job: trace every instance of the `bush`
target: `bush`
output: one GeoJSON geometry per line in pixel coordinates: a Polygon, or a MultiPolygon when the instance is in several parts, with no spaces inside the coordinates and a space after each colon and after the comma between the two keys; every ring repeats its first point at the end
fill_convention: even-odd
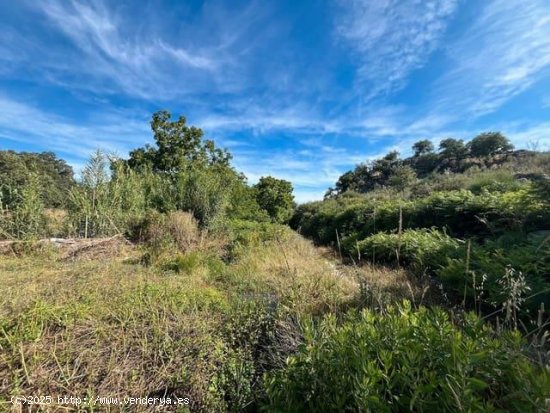
{"type": "Polygon", "coordinates": [[[229,259],[235,259],[242,253],[248,249],[261,245],[270,241],[286,239],[289,232],[288,227],[279,224],[275,224],[268,222],[255,222],[239,220],[229,220],[227,230],[230,238],[228,256],[229,259]]]}
{"type": "Polygon", "coordinates": [[[437,309],[412,311],[407,302],[400,308],[394,308],[381,316],[365,309],[359,317],[351,317],[339,326],[334,316],[327,316],[318,326],[308,322],[304,327],[304,342],[297,355],[289,358],[285,368],[266,375],[266,410],[282,412],[327,412],[360,411],[391,412],[414,411],[454,412],[459,411],[485,411],[538,412],[544,404],[550,382],[548,373],[530,363],[521,353],[522,340],[518,333],[506,332],[497,337],[490,328],[473,315],[467,315],[463,330],[455,327],[445,312],[437,309]]]}
{"type": "Polygon", "coordinates": [[[515,190],[503,192],[489,192],[486,187],[477,195],[468,190],[437,192],[425,198],[405,201],[396,199],[384,200],[361,198],[339,198],[302,205],[296,211],[291,223],[292,227],[301,231],[305,236],[312,237],[316,242],[327,245],[335,244],[337,230],[341,239],[351,236],[360,239],[380,231],[393,231],[398,229],[400,210],[403,218],[403,229],[414,229],[435,227],[446,230],[451,234],[458,237],[472,236],[481,239],[501,234],[511,230],[520,230],[527,231],[550,226],[550,216],[545,211],[545,203],[538,201],[539,193],[532,190],[530,186],[522,186],[515,190]]]}
{"type": "Polygon", "coordinates": [[[127,233],[128,237],[134,241],[153,247],[160,247],[163,245],[170,245],[182,252],[188,252],[197,249],[204,237],[203,233],[199,228],[196,219],[189,212],[176,211],[163,214],[153,210],[147,213],[142,219],[134,223],[129,229],[127,233]]]}
{"type": "Polygon", "coordinates": [[[284,237],[287,232],[289,232],[288,227],[279,224],[275,224],[268,222],[257,222],[237,220],[228,221],[228,229],[232,242],[238,244],[245,246],[255,246],[265,242],[275,240],[280,237],[284,237]]]}
{"type": "Polygon", "coordinates": [[[467,188],[475,194],[481,194],[485,188],[490,192],[498,192],[515,191],[521,188],[524,184],[516,179],[510,170],[501,168],[501,169],[483,171],[475,174],[466,174],[470,180],[467,188]]]}
{"type": "Polygon", "coordinates": [[[475,299],[494,307],[499,307],[508,299],[508,295],[499,283],[508,270],[512,269],[525,278],[526,285],[531,292],[528,296],[534,295],[522,305],[520,313],[535,319],[541,304],[550,302],[550,245],[537,238],[528,238],[520,234],[515,236],[510,235],[479,245],[472,243],[468,260],[465,247],[461,250],[459,258],[451,258],[435,272],[450,290],[461,297],[466,293],[467,304],[474,304],[475,299]],[[474,281],[477,286],[474,290],[474,281]]]}
{"type": "Polygon", "coordinates": [[[178,273],[182,273],[188,275],[190,275],[200,267],[201,263],[203,257],[199,253],[193,252],[194,253],[180,254],[176,255],[176,256],[163,264],[162,267],[165,271],[172,271],[178,273]]]}
{"type": "Polygon", "coordinates": [[[423,229],[419,230],[406,230],[400,235],[398,234],[378,233],[358,242],[357,247],[365,260],[369,260],[374,257],[374,261],[377,262],[393,264],[397,263],[410,266],[417,271],[421,272],[426,269],[432,272],[447,261],[447,257],[457,255],[460,246],[459,242],[446,234],[434,229],[423,229]]]}
{"type": "Polygon", "coordinates": [[[25,239],[27,240],[39,238],[45,235],[47,222],[44,206],[40,192],[40,184],[37,175],[32,175],[28,177],[28,182],[12,199],[12,210],[8,209],[2,203],[2,199],[0,199],[0,238],[6,238],[25,239]]]}
{"type": "Polygon", "coordinates": [[[145,250],[142,260],[147,265],[152,264],[158,261],[162,262],[165,269],[181,272],[187,272],[187,261],[194,252],[204,252],[205,256],[222,257],[226,256],[229,239],[226,233],[216,233],[200,228],[196,220],[190,212],[175,211],[163,214],[153,210],[148,212],[145,216],[129,228],[127,235],[133,241],[142,244],[145,250]],[[174,251],[181,253],[181,256],[173,257],[174,251]]]}

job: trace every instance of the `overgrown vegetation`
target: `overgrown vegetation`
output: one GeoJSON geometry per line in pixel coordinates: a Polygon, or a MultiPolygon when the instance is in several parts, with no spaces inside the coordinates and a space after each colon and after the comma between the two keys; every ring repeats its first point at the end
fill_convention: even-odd
{"type": "MultiPolygon", "coordinates": [[[[491,313],[500,307],[504,299],[499,282],[510,269],[523,277],[530,293],[525,295],[521,311],[525,320],[536,319],[540,306],[550,301],[550,250],[548,240],[550,225],[550,193],[549,189],[550,157],[548,153],[507,152],[501,163],[495,163],[499,153],[511,147],[502,134],[482,134],[467,145],[460,145],[449,139],[442,141],[442,151],[438,156],[443,163],[449,150],[456,152],[460,146],[462,159],[466,161],[468,152],[485,156],[481,161],[491,166],[481,169],[477,166],[470,167],[463,173],[447,172],[430,174],[423,178],[404,178],[403,168],[413,169],[417,158],[432,152],[433,147],[423,140],[413,146],[415,156],[400,162],[394,152],[373,163],[373,174],[383,167],[388,168],[381,176],[389,176],[387,182],[376,176],[363,184],[362,188],[372,188],[364,193],[347,191],[337,195],[331,192],[326,200],[298,206],[291,221],[291,226],[320,244],[331,245],[351,260],[405,266],[419,276],[429,274],[444,285],[448,294],[453,294],[455,302],[464,304],[468,307],[491,313]],[[392,177],[401,181],[398,186],[392,177]]],[[[347,187],[357,187],[359,166],[353,173],[346,173],[339,180],[350,183],[347,187]]]]}
{"type": "Polygon", "coordinates": [[[523,338],[516,332],[501,334],[496,338],[492,330],[471,313],[459,331],[445,312],[438,310],[412,310],[409,302],[396,308],[391,308],[382,315],[367,310],[340,323],[332,316],[328,316],[319,323],[308,323],[304,328],[304,344],[297,355],[290,358],[287,368],[267,375],[267,392],[270,410],[285,412],[331,412],[354,411],[376,412],[427,411],[485,411],[538,412],[544,406],[549,376],[532,368],[521,352],[523,338]]]}
{"type": "MultiPolygon", "coordinates": [[[[89,397],[79,410],[102,411],[107,407],[92,404],[93,397],[187,397],[190,404],[161,407],[162,411],[240,412],[245,411],[503,411],[534,412],[549,408],[548,325],[544,307],[550,300],[550,195],[548,153],[512,152],[505,137],[497,133],[482,134],[467,144],[450,138],[442,141],[437,155],[430,141],[419,141],[413,146],[414,156],[400,161],[397,152],[344,174],[325,200],[295,207],[290,182],[265,176],[253,187],[231,165],[231,155],[203,137],[203,131],[163,111],[154,114],[151,123],[155,144],[133,150],[127,160],[96,151],[75,183],[66,164],[51,154],[1,153],[0,271],[0,407],[8,406],[11,395],[40,395],[89,397]],[[286,226],[287,222],[302,234],[334,249],[316,247],[286,226]]],[[[158,411],[159,406],[137,405],[131,411],[158,411]]],[[[109,409],[129,411],[118,405],[109,409]]],[[[54,405],[54,409],[77,407],[54,405]]]]}

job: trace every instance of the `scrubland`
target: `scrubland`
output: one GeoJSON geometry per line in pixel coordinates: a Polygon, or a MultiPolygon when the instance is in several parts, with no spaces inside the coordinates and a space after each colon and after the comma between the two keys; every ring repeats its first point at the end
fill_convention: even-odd
{"type": "Polygon", "coordinates": [[[185,117],[171,122],[169,112],[154,113],[151,124],[156,145],[134,149],[126,160],[96,152],[75,182],[70,166],[50,153],[28,154],[0,150],[0,411],[343,412],[541,412],[550,410],[549,302],[550,298],[550,164],[548,153],[513,151],[503,134],[481,134],[469,143],[446,138],[436,154],[428,140],[414,144],[415,156],[401,160],[395,152],[343,174],[324,200],[295,206],[290,182],[266,176],[253,186],[230,165],[231,155],[203,138],[201,129],[186,126],[185,117]],[[157,402],[125,404],[129,397],[157,402]]]}

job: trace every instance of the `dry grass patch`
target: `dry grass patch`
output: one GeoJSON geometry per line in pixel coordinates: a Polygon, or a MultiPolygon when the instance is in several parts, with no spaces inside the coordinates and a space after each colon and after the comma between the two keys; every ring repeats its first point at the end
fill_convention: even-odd
{"type": "MultiPolygon", "coordinates": [[[[294,320],[328,312],[341,313],[361,300],[362,279],[385,288],[406,280],[400,272],[341,266],[296,233],[280,228],[270,236],[252,234],[250,241],[239,245],[227,261],[225,252],[211,246],[227,244],[227,238],[202,233],[187,215],[172,216],[177,224],[169,244],[162,246],[160,258],[146,265],[136,259],[157,246],[138,247],[119,240],[120,249],[107,240],[79,247],[76,253],[67,254],[59,250],[43,255],[39,253],[0,256],[0,393],[5,407],[11,395],[25,394],[117,397],[158,395],[187,396],[192,400],[191,410],[210,412],[233,410],[240,411],[246,406],[255,406],[258,386],[264,371],[282,362],[290,352],[294,352],[302,338],[294,320]]],[[[142,406],[131,411],[155,411],[142,406]]]]}
{"type": "Polygon", "coordinates": [[[346,306],[358,292],[358,285],[355,280],[335,271],[331,262],[323,257],[311,242],[292,232],[284,232],[275,239],[256,246],[250,246],[247,250],[239,259],[236,264],[242,277],[259,289],[269,290],[275,293],[282,304],[300,313],[320,313],[326,311],[338,311],[346,306]]]}
{"type": "Polygon", "coordinates": [[[0,394],[75,395],[123,396],[133,395],[141,397],[167,391],[172,395],[184,395],[191,398],[196,409],[206,406],[217,396],[209,394],[208,385],[222,363],[224,343],[219,334],[222,315],[229,306],[225,294],[199,277],[168,276],[157,270],[114,260],[75,261],[69,262],[52,259],[37,261],[36,257],[4,258],[0,260],[2,307],[0,315],[0,394]]]}

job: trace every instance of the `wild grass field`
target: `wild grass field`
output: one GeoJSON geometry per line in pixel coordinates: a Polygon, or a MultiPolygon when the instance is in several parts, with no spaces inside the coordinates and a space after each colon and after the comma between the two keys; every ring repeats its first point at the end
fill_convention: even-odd
{"type": "Polygon", "coordinates": [[[550,410],[549,325],[550,270],[548,153],[514,151],[502,144],[503,135],[482,134],[450,157],[443,146],[438,154],[424,145],[413,157],[401,159],[394,153],[344,174],[323,201],[295,205],[290,182],[266,176],[252,187],[230,164],[230,155],[181,121],[171,121],[168,112],[155,113],[151,124],[157,145],[132,150],[128,159],[113,158],[100,152],[93,155],[77,183],[63,161],[50,154],[0,152],[0,403],[2,411],[343,412],[541,412],[550,410]],[[483,154],[478,144],[496,141],[499,146],[483,154]]]}
{"type": "MultiPolygon", "coordinates": [[[[28,250],[3,255],[0,261],[2,307],[0,377],[5,408],[11,395],[78,395],[119,397],[169,394],[190,398],[190,410],[216,411],[256,409],[263,373],[284,364],[285,358],[298,348],[301,338],[300,319],[326,313],[340,314],[358,302],[361,281],[373,280],[373,285],[379,285],[379,279],[405,279],[404,275],[393,271],[363,270],[353,274],[340,270],[333,259],[324,257],[312,244],[284,227],[267,224],[261,227],[246,230],[237,240],[203,238],[203,244],[184,251],[172,240],[162,247],[127,244],[120,237],[77,247],[75,252],[49,246],[20,246],[28,250]],[[145,264],[141,260],[154,250],[155,261],[145,264]],[[227,258],[229,248],[232,256],[227,258]]],[[[199,233],[194,220],[181,212],[170,216],[173,221],[186,222],[180,233],[195,236],[199,233]]],[[[381,285],[380,291],[402,285],[381,285]]],[[[96,406],[96,412],[105,407],[96,406]]]]}

